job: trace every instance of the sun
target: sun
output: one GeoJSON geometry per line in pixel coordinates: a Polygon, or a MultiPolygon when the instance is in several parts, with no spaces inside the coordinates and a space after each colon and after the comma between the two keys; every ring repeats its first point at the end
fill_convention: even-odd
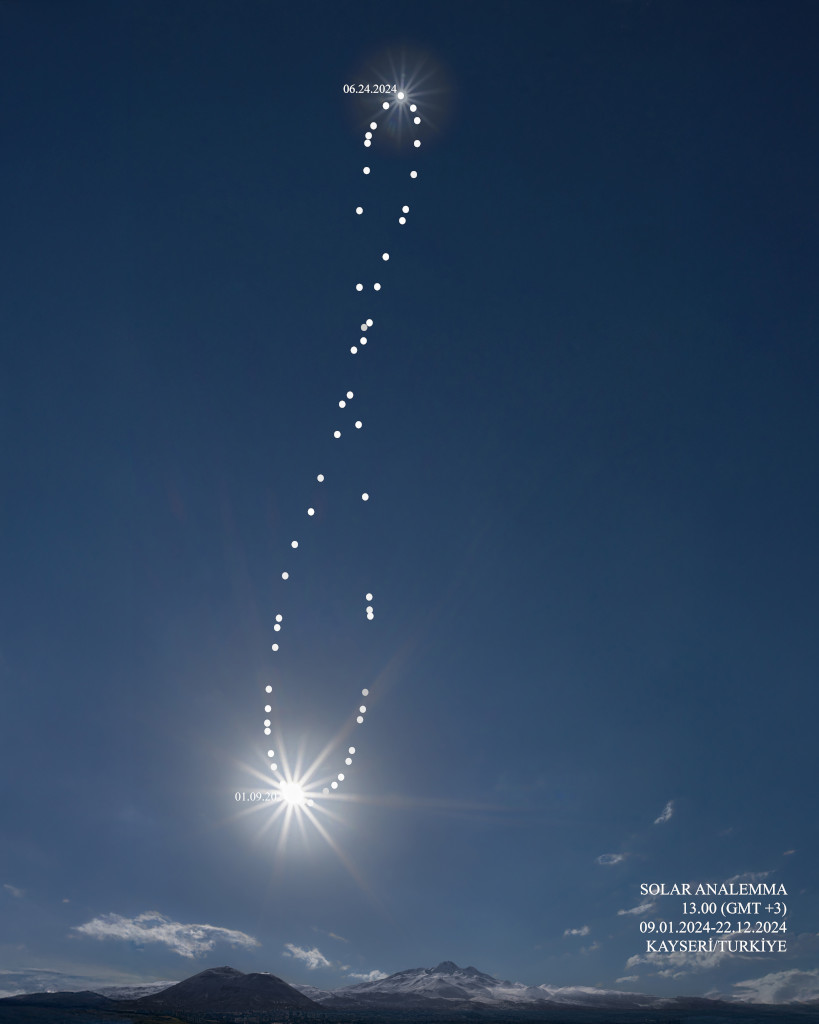
{"type": "Polygon", "coordinates": [[[292,780],[283,780],[279,785],[279,798],[289,807],[305,807],[313,804],[313,802],[307,795],[299,782],[292,780]]]}

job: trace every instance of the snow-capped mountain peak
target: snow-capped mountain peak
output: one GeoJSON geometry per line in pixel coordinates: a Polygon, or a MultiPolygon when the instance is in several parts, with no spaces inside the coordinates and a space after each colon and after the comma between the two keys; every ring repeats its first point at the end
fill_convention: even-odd
{"type": "Polygon", "coordinates": [[[443,961],[435,967],[410,969],[398,972],[378,981],[364,982],[344,987],[331,992],[321,991],[308,986],[296,986],[300,990],[325,1006],[344,1007],[358,1006],[383,1009],[460,1008],[503,1007],[510,1009],[555,1003],[590,1007],[607,1005],[641,1007],[656,1004],[657,998],[638,994],[579,987],[528,986],[519,982],[501,981],[470,966],[463,969],[451,961],[443,961]]]}

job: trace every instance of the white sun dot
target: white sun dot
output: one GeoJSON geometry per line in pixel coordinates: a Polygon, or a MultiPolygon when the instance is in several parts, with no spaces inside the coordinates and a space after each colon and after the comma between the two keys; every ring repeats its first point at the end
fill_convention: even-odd
{"type": "Polygon", "coordinates": [[[368,329],[366,323],[364,323],[360,325],[360,329],[361,331],[365,331],[368,329]]]}
{"type": "Polygon", "coordinates": [[[357,716],[356,721],[358,724],[362,724],[364,720],[362,716],[361,715],[357,716]]]}
{"type": "Polygon", "coordinates": [[[348,391],[346,394],[347,399],[352,399],[354,398],[354,394],[352,391],[348,391]]]}
{"type": "Polygon", "coordinates": [[[270,758],[274,757],[275,752],[272,749],[267,751],[267,756],[270,758]]]}
{"type": "Polygon", "coordinates": [[[276,630],[277,632],[281,630],[281,625],[277,623],[273,626],[275,632],[276,630]]]}
{"type": "Polygon", "coordinates": [[[363,501],[368,501],[369,499],[369,495],[367,492],[363,492],[361,496],[363,501]]]}
{"type": "Polygon", "coordinates": [[[333,789],[337,789],[338,787],[338,782],[334,780],[331,784],[331,788],[333,789]]]}
{"type": "Polygon", "coordinates": [[[357,354],[357,347],[355,346],[351,346],[350,351],[353,355],[357,354]]]}
{"type": "Polygon", "coordinates": [[[275,763],[271,763],[270,768],[271,766],[271,770],[276,771],[278,770],[278,765],[275,763]]]}
{"type": "MultiPolygon", "coordinates": [[[[268,705],[265,705],[264,709],[265,713],[269,713],[272,712],[272,706],[268,705]]],[[[272,753],[271,755],[268,756],[272,756],[272,753]]]]}
{"type": "Polygon", "coordinates": [[[370,604],[366,607],[366,611],[369,612],[373,612],[373,608],[370,604]]]}
{"type": "Polygon", "coordinates": [[[408,205],[404,205],[403,207],[402,205],[402,212],[406,214],[407,213],[409,212],[410,208],[408,205]]]}
{"type": "Polygon", "coordinates": [[[359,340],[359,343],[366,346],[367,340],[365,336],[361,336],[359,340]]]}
{"type": "Polygon", "coordinates": [[[283,617],[281,613],[280,613],[275,616],[275,621],[280,623],[283,619],[283,617]]]}
{"type": "Polygon", "coordinates": [[[382,109],[387,110],[385,109],[389,109],[390,104],[386,101],[385,100],[382,104],[382,109]]]}
{"type": "Polygon", "coordinates": [[[345,776],[344,773],[338,773],[337,777],[339,781],[344,781],[345,776]]]}
{"type": "Polygon", "coordinates": [[[379,283],[374,283],[373,287],[375,291],[379,291],[381,288],[381,284],[379,283]]]}
{"type": "Polygon", "coordinates": [[[294,540],[292,541],[291,542],[291,548],[295,549],[299,547],[298,541],[294,540]]]}
{"type": "Polygon", "coordinates": [[[359,206],[355,209],[356,214],[361,215],[363,212],[363,207],[359,206]]]}
{"type": "Polygon", "coordinates": [[[385,252],[385,253],[382,254],[382,260],[384,261],[388,261],[390,257],[389,254],[385,252]]]}
{"type": "Polygon", "coordinates": [[[325,787],[322,791],[322,794],[326,796],[327,795],[329,795],[329,789],[325,787]]]}
{"type": "Polygon", "coordinates": [[[359,292],[363,290],[363,284],[361,283],[357,283],[354,290],[359,291],[359,292]]]}
{"type": "Polygon", "coordinates": [[[364,144],[365,147],[369,147],[371,146],[371,142],[369,139],[365,139],[363,144],[364,144]]]}
{"type": "Polygon", "coordinates": [[[315,512],[314,508],[310,507],[312,508],[308,508],[307,513],[310,516],[314,516],[315,512]]]}
{"type": "Polygon", "coordinates": [[[413,179],[418,177],[418,175],[417,171],[411,171],[410,173],[410,177],[413,178],[413,179]]]}
{"type": "Polygon", "coordinates": [[[372,327],[373,325],[373,321],[372,319],[368,319],[367,318],[366,323],[368,327],[372,327]]]}
{"type": "Polygon", "coordinates": [[[314,802],[312,798],[308,798],[306,802],[309,807],[310,805],[310,807],[314,806],[314,802]]]}
{"type": "Polygon", "coordinates": [[[340,430],[335,430],[333,434],[334,438],[338,439],[339,437],[340,439],[341,434],[340,430]]]}
{"type": "Polygon", "coordinates": [[[348,748],[348,753],[352,755],[356,754],[355,753],[355,748],[356,747],[352,746],[348,748]]]}
{"type": "Polygon", "coordinates": [[[316,480],[320,483],[324,481],[324,475],[322,474],[318,474],[316,480]]]}
{"type": "Polygon", "coordinates": [[[401,91],[397,93],[397,98],[402,101],[405,97],[405,95],[403,91],[401,91]]]}
{"type": "Polygon", "coordinates": [[[366,165],[363,169],[363,173],[365,174],[369,174],[370,172],[370,168],[367,166],[366,165]]]}
{"type": "Polygon", "coordinates": [[[352,763],[352,758],[348,756],[345,760],[345,764],[349,767],[352,763]]]}
{"type": "Polygon", "coordinates": [[[267,685],[265,688],[265,692],[270,693],[272,692],[272,688],[273,689],[271,685],[267,685]]]}
{"type": "Polygon", "coordinates": [[[285,572],[282,573],[282,578],[283,580],[287,580],[289,577],[289,573],[285,571],[285,572]]]}
{"type": "Polygon", "coordinates": [[[368,612],[366,617],[367,617],[368,620],[373,620],[374,616],[375,615],[371,612],[368,612]]]}
{"type": "Polygon", "coordinates": [[[271,726],[271,722],[269,719],[265,719],[263,724],[264,724],[265,727],[269,727],[271,726]]]}
{"type": "Polygon", "coordinates": [[[416,125],[421,123],[421,118],[417,116],[413,119],[413,120],[416,125]]]}
{"type": "Polygon", "coordinates": [[[365,688],[361,690],[363,696],[368,696],[369,692],[370,691],[366,688],[365,688]]]}
{"type": "Polygon", "coordinates": [[[346,406],[346,401],[342,400],[340,400],[338,404],[339,404],[339,408],[345,408],[346,406]]]}
{"type": "Polygon", "coordinates": [[[371,601],[373,600],[373,596],[370,592],[365,595],[365,600],[367,601],[371,601]]]}
{"type": "Polygon", "coordinates": [[[370,127],[372,130],[376,130],[377,128],[377,123],[375,122],[371,122],[370,125],[370,127]]]}
{"type": "Polygon", "coordinates": [[[420,140],[416,139],[417,140],[414,140],[413,144],[415,148],[420,148],[421,144],[420,140]]]}
{"type": "Polygon", "coordinates": [[[279,645],[277,644],[273,644],[271,648],[274,651],[278,651],[279,649],[279,645]]]}
{"type": "Polygon", "coordinates": [[[365,705],[361,705],[358,711],[362,714],[366,713],[366,709],[367,710],[365,705]]]}
{"type": "Polygon", "coordinates": [[[403,225],[406,224],[406,218],[402,216],[398,220],[399,224],[403,225]]]}
{"type": "Polygon", "coordinates": [[[372,138],[372,134],[371,131],[367,131],[365,134],[365,138],[367,139],[371,139],[372,138]]]}
{"type": "Polygon", "coordinates": [[[417,107],[415,104],[411,104],[409,108],[410,111],[414,113],[417,109],[417,107]]]}
{"type": "Polygon", "coordinates": [[[264,730],[264,734],[266,735],[270,735],[271,731],[270,728],[265,728],[264,730]]]}
{"type": "Polygon", "coordinates": [[[358,430],[359,429],[362,427],[362,421],[358,420],[355,422],[355,426],[358,430]]]}

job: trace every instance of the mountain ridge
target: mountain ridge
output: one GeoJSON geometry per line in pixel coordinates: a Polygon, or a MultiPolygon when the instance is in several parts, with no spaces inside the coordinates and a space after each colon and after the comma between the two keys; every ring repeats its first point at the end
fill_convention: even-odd
{"type": "Polygon", "coordinates": [[[227,966],[212,968],[137,998],[130,995],[140,986],[108,987],[103,991],[37,993],[0,998],[0,1022],[10,1020],[3,1012],[14,1007],[47,1007],[90,1012],[94,1010],[138,1011],[144,1013],[194,1013],[241,1014],[295,1010],[319,1014],[340,1011],[392,1014],[417,1012],[435,1016],[445,1013],[478,1015],[494,1013],[509,1017],[531,1018],[532,1014],[559,1012],[593,1014],[617,1011],[627,1015],[650,1010],[664,1015],[678,1013],[720,1014],[725,1020],[736,1021],[752,1018],[757,1024],[764,1018],[772,1021],[816,1019],[817,1001],[776,1004],[753,1003],[703,997],[665,997],[580,986],[533,986],[497,979],[471,966],[462,969],[452,961],[443,961],[435,967],[406,969],[376,981],[367,981],[327,991],[310,985],[291,985],[271,973],[246,972],[227,966]]]}

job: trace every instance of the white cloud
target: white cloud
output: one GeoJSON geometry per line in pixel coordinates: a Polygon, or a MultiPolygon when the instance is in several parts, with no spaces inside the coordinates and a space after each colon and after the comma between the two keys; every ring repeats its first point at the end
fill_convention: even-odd
{"type": "Polygon", "coordinates": [[[733,987],[737,990],[733,998],[742,1002],[747,1001],[773,1004],[797,1001],[805,1001],[819,999],[819,969],[804,971],[795,969],[767,974],[758,978],[735,983],[733,987]]]}
{"type": "Polygon", "coordinates": [[[16,887],[10,884],[4,884],[3,888],[7,890],[13,897],[18,898],[22,898],[25,894],[25,890],[16,887]]]}
{"type": "Polygon", "coordinates": [[[381,980],[389,976],[385,973],[378,970],[373,970],[367,973],[360,973],[350,972],[349,977],[358,979],[365,982],[371,982],[381,980]]]}
{"type": "Polygon", "coordinates": [[[590,930],[589,925],[585,925],[580,928],[572,929],[566,929],[563,934],[565,936],[584,936],[589,934],[590,930]]]}
{"type": "Polygon", "coordinates": [[[744,882],[756,883],[761,881],[768,877],[773,872],[769,871],[762,872],[744,872],[731,877],[725,880],[725,884],[744,882]]]}
{"type": "Polygon", "coordinates": [[[323,929],[314,926],[313,930],[333,939],[339,941],[346,943],[350,943],[348,939],[337,934],[331,931],[327,931],[323,929]]]}
{"type": "Polygon", "coordinates": [[[80,934],[99,939],[119,939],[139,944],[150,943],[161,943],[182,957],[191,958],[209,952],[217,942],[226,942],[234,946],[254,947],[260,944],[256,939],[242,932],[206,924],[186,924],[175,922],[156,912],[148,912],[131,919],[115,914],[104,915],[72,929],[80,934]]]}
{"type": "MultiPolygon", "coordinates": [[[[749,958],[740,954],[730,952],[717,946],[713,951],[695,952],[675,952],[666,954],[649,952],[632,956],[626,962],[626,969],[633,968],[641,964],[649,964],[656,967],[662,964],[664,969],[651,972],[660,977],[680,978],[690,973],[714,969],[722,962],[728,960],[734,961],[749,958]]],[[[720,939],[738,938],[739,933],[727,932],[719,936],[720,939]]]]}
{"type": "Polygon", "coordinates": [[[626,858],[624,854],[602,854],[596,858],[596,863],[603,865],[612,865],[622,861],[626,858]]]}
{"type": "Polygon", "coordinates": [[[673,815],[673,800],[669,800],[661,813],[654,821],[655,825],[663,823],[669,820],[673,815]]]}
{"type": "Polygon", "coordinates": [[[631,983],[635,982],[639,980],[639,975],[629,975],[615,979],[615,983],[619,984],[624,983],[631,983]]]}
{"type": "Polygon", "coordinates": [[[652,911],[657,905],[656,901],[650,902],[627,909],[622,909],[617,911],[617,916],[628,915],[640,915],[652,911]]]}
{"type": "Polygon", "coordinates": [[[285,943],[285,955],[291,956],[297,959],[304,961],[308,969],[313,970],[322,967],[332,967],[331,962],[316,948],[309,950],[299,947],[291,943],[285,943]]]}

